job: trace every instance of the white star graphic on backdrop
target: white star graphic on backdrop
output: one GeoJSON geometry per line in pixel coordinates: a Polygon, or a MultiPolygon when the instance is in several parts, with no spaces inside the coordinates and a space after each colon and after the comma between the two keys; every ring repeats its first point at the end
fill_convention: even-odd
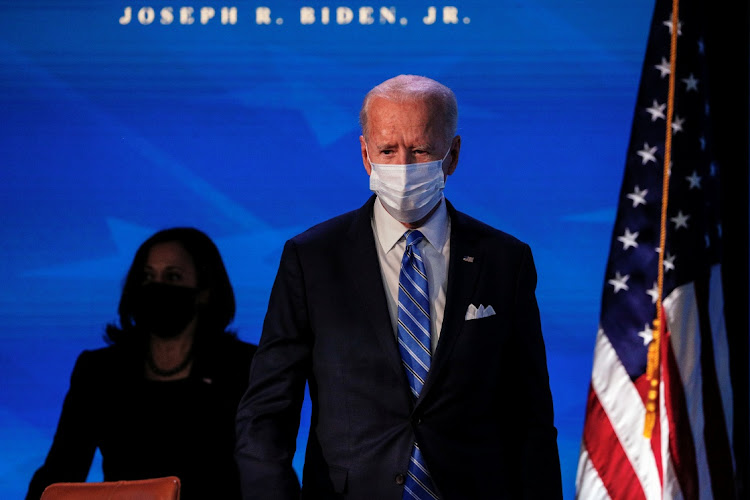
{"type": "Polygon", "coordinates": [[[675,133],[683,131],[683,125],[685,121],[685,119],[678,116],[677,115],[673,121],[672,126],[672,127],[673,132],[675,133]]]}
{"type": "Polygon", "coordinates": [[[618,293],[621,289],[622,290],[628,291],[629,289],[627,282],[629,278],[629,275],[622,276],[619,272],[616,272],[616,277],[607,281],[609,284],[613,285],[614,289],[614,293],[618,293]]]}
{"type": "Polygon", "coordinates": [[[650,161],[656,162],[655,154],[657,150],[657,146],[650,147],[648,143],[644,143],[643,149],[638,151],[637,154],[642,157],[642,165],[646,164],[650,161]]]}
{"type": "Polygon", "coordinates": [[[686,92],[694,91],[698,92],[698,86],[699,80],[694,77],[693,73],[691,73],[688,78],[684,78],[680,80],[686,84],[686,92]]]}
{"type": "Polygon", "coordinates": [[[633,201],[633,208],[637,207],[640,204],[646,205],[646,201],[645,197],[649,191],[646,189],[640,191],[639,186],[635,186],[633,193],[627,194],[626,196],[633,201]]]}
{"type": "Polygon", "coordinates": [[[659,295],[658,286],[657,282],[654,282],[652,288],[648,290],[647,291],[646,293],[650,296],[652,300],[652,304],[654,304],[657,302],[659,295]]]}
{"type": "Polygon", "coordinates": [[[625,234],[616,238],[623,243],[623,250],[626,250],[631,247],[637,248],[638,244],[636,240],[639,235],[639,232],[632,233],[627,227],[625,230],[625,234]]]}
{"type": "Polygon", "coordinates": [[[689,189],[698,188],[696,189],[701,189],[701,183],[702,177],[698,176],[697,171],[693,171],[693,173],[689,176],[685,177],[685,179],[689,181],[690,184],[689,189]]]}
{"type": "MultiPolygon", "coordinates": [[[[228,84],[227,94],[241,105],[252,110],[260,108],[270,108],[272,114],[281,111],[291,111],[299,113],[321,146],[327,147],[358,128],[356,119],[352,120],[351,110],[347,100],[347,92],[331,94],[327,87],[330,81],[313,78],[300,85],[295,71],[289,71],[289,61],[296,61],[298,56],[295,51],[277,44],[272,48],[266,45],[263,49],[264,57],[271,65],[270,73],[267,78],[252,80],[238,91],[232,83],[228,84]]],[[[335,74],[345,71],[346,67],[329,55],[309,55],[305,58],[306,64],[314,64],[335,74]]]]}
{"type": "Polygon", "coordinates": [[[675,266],[674,262],[676,257],[668,252],[667,251],[667,255],[664,260],[663,265],[666,271],[674,270],[675,266]]]}
{"type": "Polygon", "coordinates": [[[661,78],[663,78],[671,73],[671,67],[669,61],[668,61],[664,58],[663,57],[660,63],[660,64],[654,66],[655,68],[659,70],[661,74],[661,78]]]}
{"type": "Polygon", "coordinates": [[[646,346],[650,344],[650,343],[653,339],[653,331],[648,324],[645,324],[644,329],[638,333],[638,336],[642,338],[643,340],[643,345],[646,346]]]}
{"type": "Polygon", "coordinates": [[[683,227],[687,229],[688,227],[687,222],[690,217],[690,215],[683,214],[681,209],[676,216],[669,219],[675,223],[675,230],[683,227]]]}
{"type": "Polygon", "coordinates": [[[665,116],[664,112],[666,108],[666,104],[659,104],[657,100],[654,98],[652,106],[645,109],[651,116],[651,121],[653,122],[660,118],[665,120],[665,116]]]}
{"type": "MultiPolygon", "coordinates": [[[[231,235],[216,238],[215,242],[222,250],[222,257],[227,267],[232,267],[232,263],[238,263],[231,270],[232,282],[242,283],[244,287],[262,288],[271,286],[277,270],[277,258],[286,240],[305,229],[301,227],[272,228],[259,224],[256,230],[243,230],[231,235]],[[258,245],[259,240],[264,244],[258,245]]],[[[115,281],[120,279],[132,260],[134,252],[143,241],[155,232],[156,228],[139,225],[115,218],[106,218],[114,248],[111,254],[103,257],[85,259],[27,271],[24,275],[63,278],[69,277],[80,278],[105,278],[115,281]]]]}

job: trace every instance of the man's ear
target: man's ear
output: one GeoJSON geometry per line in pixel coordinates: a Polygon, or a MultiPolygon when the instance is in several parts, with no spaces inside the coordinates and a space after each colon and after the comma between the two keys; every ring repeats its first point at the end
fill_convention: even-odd
{"type": "Polygon", "coordinates": [[[461,142],[461,137],[458,135],[453,138],[450,150],[450,161],[447,166],[444,163],[443,169],[445,176],[452,175],[456,168],[458,164],[461,142]]]}
{"type": "Polygon", "coordinates": [[[363,164],[368,176],[371,174],[371,165],[368,158],[367,148],[366,141],[362,134],[360,137],[361,152],[363,164]]]}

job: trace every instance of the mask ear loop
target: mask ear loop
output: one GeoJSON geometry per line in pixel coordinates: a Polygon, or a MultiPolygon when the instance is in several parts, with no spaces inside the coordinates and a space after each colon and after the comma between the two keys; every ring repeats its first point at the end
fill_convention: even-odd
{"type": "MultiPolygon", "coordinates": [[[[451,152],[451,148],[449,145],[449,148],[447,152],[445,154],[441,161],[441,166],[443,161],[444,162],[447,157],[450,153],[451,152]]],[[[369,160],[369,157],[368,158],[369,160]]]]}

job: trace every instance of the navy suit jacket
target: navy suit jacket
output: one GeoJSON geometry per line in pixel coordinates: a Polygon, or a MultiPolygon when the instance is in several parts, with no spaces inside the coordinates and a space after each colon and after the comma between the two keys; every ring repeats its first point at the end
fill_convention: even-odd
{"type": "Polygon", "coordinates": [[[416,438],[442,499],[561,498],[561,477],[545,351],[535,293],[536,272],[529,246],[456,210],[446,201],[451,221],[450,257],[444,321],[427,380],[417,401],[411,395],[389,315],[371,223],[374,195],[363,207],[313,227],[286,242],[270,299],[259,346],[251,368],[250,385],[238,409],[236,458],[239,464],[244,499],[300,499],[299,485],[292,463],[306,381],[312,402],[312,415],[303,473],[301,498],[399,500],[412,446],[416,438]],[[497,314],[483,319],[464,320],[469,304],[491,306],[497,314]]]}

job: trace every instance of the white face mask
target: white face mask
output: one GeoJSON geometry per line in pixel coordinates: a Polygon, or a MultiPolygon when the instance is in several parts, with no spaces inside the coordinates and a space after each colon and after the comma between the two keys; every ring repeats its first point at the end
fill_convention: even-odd
{"type": "Polygon", "coordinates": [[[418,221],[423,218],[441,201],[445,184],[445,178],[442,166],[443,162],[450,152],[450,148],[442,160],[420,163],[397,165],[399,164],[375,164],[368,158],[371,164],[370,183],[370,189],[377,194],[380,201],[391,216],[403,223],[409,223],[418,221]]]}

